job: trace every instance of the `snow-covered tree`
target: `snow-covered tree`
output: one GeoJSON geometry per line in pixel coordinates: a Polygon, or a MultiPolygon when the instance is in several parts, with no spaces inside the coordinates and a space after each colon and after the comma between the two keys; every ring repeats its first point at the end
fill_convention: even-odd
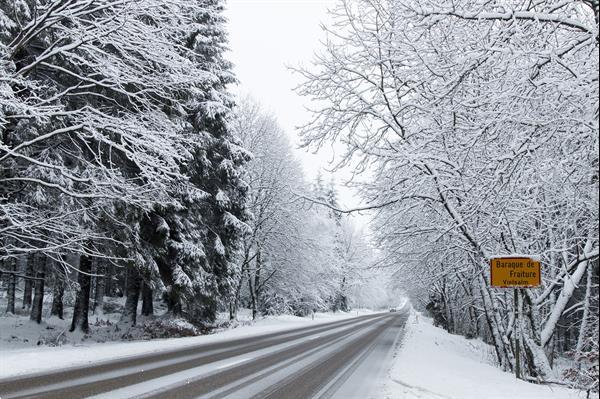
{"type": "Polygon", "coordinates": [[[318,176],[313,185],[306,182],[300,165],[295,161],[287,135],[277,123],[275,117],[267,113],[252,99],[246,98],[241,100],[237,110],[235,128],[245,145],[254,155],[254,159],[248,164],[249,178],[249,209],[254,216],[249,222],[251,229],[244,238],[244,253],[241,272],[238,278],[237,293],[230,307],[231,317],[235,318],[238,306],[246,301],[253,312],[253,316],[286,312],[305,315],[317,310],[349,310],[363,271],[369,264],[368,245],[357,237],[352,225],[339,214],[327,208],[314,205],[303,198],[318,198],[327,203],[337,205],[335,190],[318,176]]]}
{"type": "Polygon", "coordinates": [[[500,1],[419,2],[395,0],[376,1],[346,0],[332,12],[335,23],[313,68],[302,71],[306,81],[299,91],[314,98],[314,118],[304,129],[305,144],[317,147],[332,139],[347,145],[342,164],[356,164],[359,172],[367,167],[371,176],[363,180],[362,189],[367,209],[376,209],[375,227],[390,267],[400,268],[413,287],[421,285],[442,308],[447,322],[461,326],[459,330],[468,334],[468,323],[485,320],[482,333],[495,345],[500,363],[508,369],[515,366],[514,342],[517,328],[522,331],[528,375],[550,379],[551,344],[559,319],[565,313],[588,267],[598,256],[598,9],[597,2],[569,1],[524,2],[500,1]],[[525,291],[525,321],[518,326],[511,314],[511,298],[504,292],[489,288],[488,259],[492,254],[529,253],[542,257],[544,283],[540,289],[525,291]]]}
{"type": "Polygon", "coordinates": [[[147,286],[166,293],[172,308],[199,322],[213,319],[217,303],[230,294],[240,236],[244,230],[246,188],[243,165],[250,157],[229,129],[231,99],[225,87],[234,81],[230,64],[223,58],[226,42],[222,1],[99,0],[95,1],[28,1],[0,2],[0,261],[10,262],[15,256],[36,252],[52,259],[65,270],[79,270],[80,293],[73,328],[87,330],[86,318],[89,302],[90,271],[94,260],[103,259],[127,269],[130,296],[124,318],[134,322],[140,287],[147,286]],[[71,254],[81,254],[80,263],[64,261],[71,254]]]}

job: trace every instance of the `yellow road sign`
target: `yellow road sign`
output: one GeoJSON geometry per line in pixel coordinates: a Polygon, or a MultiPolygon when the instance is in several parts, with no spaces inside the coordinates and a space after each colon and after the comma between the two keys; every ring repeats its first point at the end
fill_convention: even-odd
{"type": "Polygon", "coordinates": [[[540,262],[526,257],[499,257],[490,260],[490,264],[491,286],[498,288],[527,288],[536,287],[541,284],[541,266],[540,262]]]}

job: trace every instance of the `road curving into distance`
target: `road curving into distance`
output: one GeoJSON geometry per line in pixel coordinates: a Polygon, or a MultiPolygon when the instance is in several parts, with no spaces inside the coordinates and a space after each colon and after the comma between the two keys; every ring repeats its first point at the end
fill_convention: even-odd
{"type": "Polygon", "coordinates": [[[375,396],[384,375],[391,362],[394,350],[401,337],[408,312],[404,310],[396,313],[381,313],[291,330],[209,344],[191,346],[180,349],[141,355],[43,374],[27,375],[0,380],[0,398],[43,398],[47,399],[94,398],[116,399],[121,398],[269,398],[302,399],[315,397],[324,398],[365,399],[375,396]]]}

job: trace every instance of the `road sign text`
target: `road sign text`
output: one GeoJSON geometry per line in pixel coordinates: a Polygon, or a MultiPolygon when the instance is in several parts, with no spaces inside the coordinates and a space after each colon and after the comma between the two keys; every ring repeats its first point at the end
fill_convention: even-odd
{"type": "Polygon", "coordinates": [[[541,284],[541,263],[530,258],[520,257],[521,258],[511,257],[506,258],[494,258],[490,260],[490,264],[491,286],[498,288],[522,288],[535,287],[541,284]]]}

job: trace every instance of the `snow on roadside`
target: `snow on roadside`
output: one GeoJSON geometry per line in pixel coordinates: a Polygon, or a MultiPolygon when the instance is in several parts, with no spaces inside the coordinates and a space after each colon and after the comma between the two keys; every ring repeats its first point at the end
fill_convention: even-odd
{"type": "Polygon", "coordinates": [[[265,317],[253,323],[207,335],[181,338],[159,339],[144,341],[99,343],[82,341],[80,344],[51,347],[42,346],[13,349],[0,346],[0,380],[24,374],[52,371],[63,368],[86,365],[136,355],[183,348],[187,346],[212,343],[282,331],[346,319],[374,312],[367,310],[355,310],[347,313],[342,312],[332,313],[316,313],[314,319],[287,315],[265,317]]]}
{"type": "Polygon", "coordinates": [[[514,398],[525,399],[566,399],[585,398],[585,393],[561,387],[532,384],[516,379],[513,374],[504,372],[492,364],[493,354],[491,347],[479,340],[468,340],[461,336],[449,334],[445,330],[432,326],[432,320],[411,309],[411,313],[406,325],[405,335],[395,355],[395,359],[381,397],[387,399],[401,398],[406,399],[510,399],[514,398]]]}

